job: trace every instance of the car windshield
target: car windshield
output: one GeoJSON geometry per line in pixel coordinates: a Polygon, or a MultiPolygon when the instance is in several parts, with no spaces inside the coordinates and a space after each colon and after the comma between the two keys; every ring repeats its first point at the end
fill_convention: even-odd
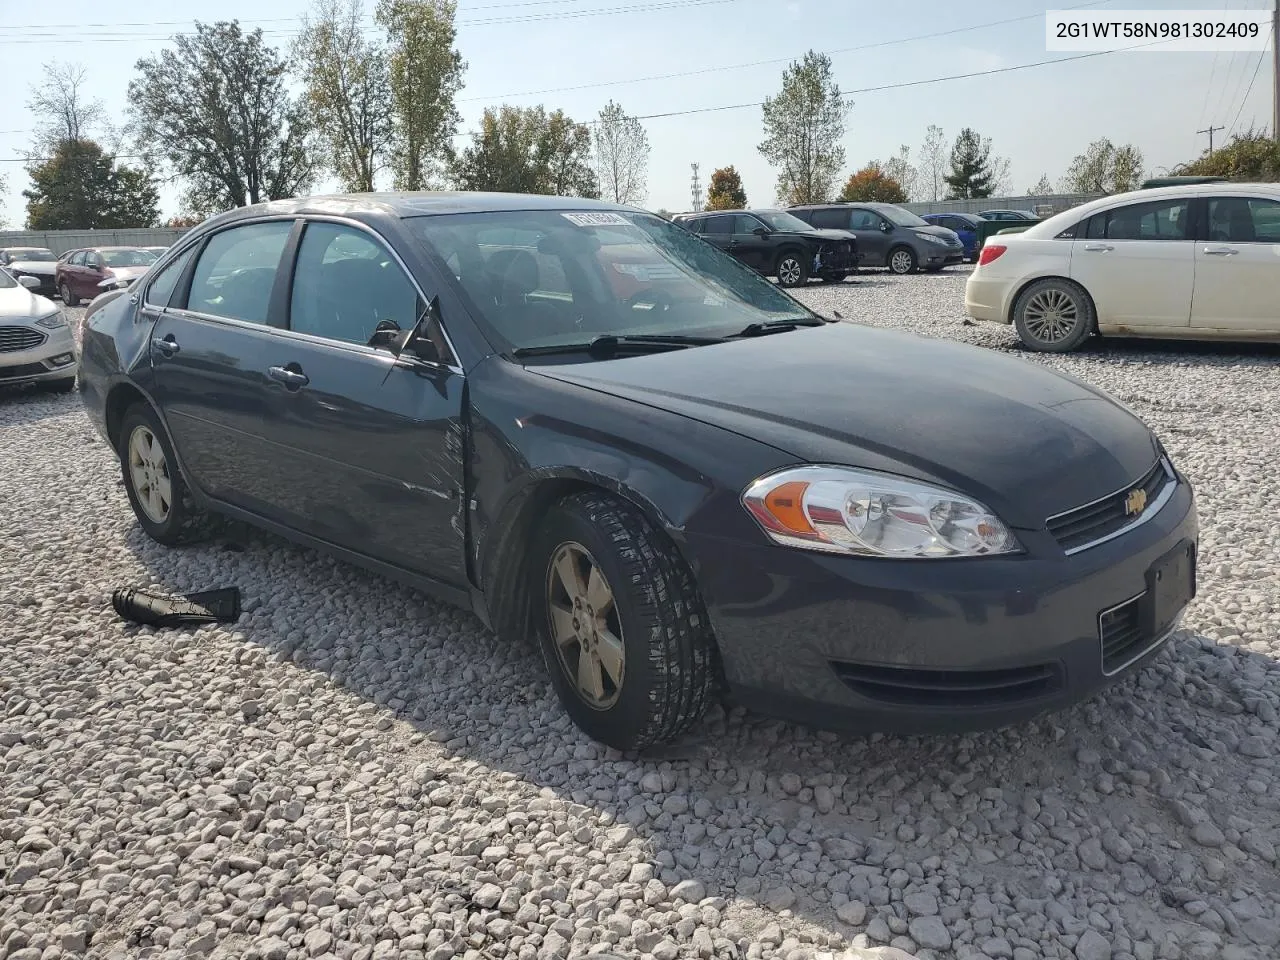
{"type": "Polygon", "coordinates": [[[413,234],[444,261],[489,328],[512,349],[582,343],[601,336],[694,336],[711,338],[737,335],[749,324],[791,320],[812,321],[816,316],[761,276],[691,233],[654,215],[636,212],[544,210],[406,217],[413,234]]]}
{"type": "Polygon", "coordinates": [[[894,206],[888,206],[876,209],[880,214],[896,225],[916,227],[929,225],[925,220],[910,211],[894,206]]]}
{"type": "Polygon", "coordinates": [[[116,267],[139,266],[150,266],[157,258],[157,254],[141,249],[115,249],[100,251],[102,258],[107,266],[116,267]]]}
{"type": "Polygon", "coordinates": [[[16,281],[5,269],[0,269],[0,289],[9,289],[18,286],[16,281]]]}
{"type": "Polygon", "coordinates": [[[811,232],[816,228],[792,215],[782,212],[756,212],[754,214],[776,231],[799,232],[811,232]]]}
{"type": "Polygon", "coordinates": [[[10,252],[10,260],[17,262],[47,262],[56,260],[56,256],[51,250],[40,248],[14,250],[10,252]]]}

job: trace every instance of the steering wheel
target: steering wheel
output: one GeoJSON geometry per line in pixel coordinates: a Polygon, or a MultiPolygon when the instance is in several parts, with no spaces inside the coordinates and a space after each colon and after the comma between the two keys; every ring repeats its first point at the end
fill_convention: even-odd
{"type": "Polygon", "coordinates": [[[627,309],[635,309],[645,303],[650,304],[655,309],[668,310],[673,307],[674,301],[670,294],[660,289],[641,290],[629,298],[626,302],[627,309]]]}

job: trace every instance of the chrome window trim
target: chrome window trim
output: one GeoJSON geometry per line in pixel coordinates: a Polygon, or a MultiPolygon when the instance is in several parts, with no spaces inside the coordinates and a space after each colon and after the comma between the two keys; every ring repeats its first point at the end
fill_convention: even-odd
{"type": "MultiPolygon", "coordinates": [[[[1100,538],[1064,551],[1067,556],[1071,556],[1113,540],[1143,525],[1160,512],[1172,497],[1178,486],[1177,475],[1167,457],[1162,456],[1158,462],[1164,469],[1167,481],[1160,493],[1147,509],[1134,521],[1100,538]]],[[[1133,488],[1138,481],[1135,481],[1111,493],[1047,518],[1045,522],[1046,526],[1059,518],[1084,509],[1115,497],[1133,488]]]]}

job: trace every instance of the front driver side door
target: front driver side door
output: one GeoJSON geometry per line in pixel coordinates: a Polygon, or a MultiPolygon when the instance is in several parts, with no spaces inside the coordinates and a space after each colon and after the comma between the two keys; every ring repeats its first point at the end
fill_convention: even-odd
{"type": "Polygon", "coordinates": [[[859,250],[862,255],[861,266],[886,266],[890,242],[889,234],[882,227],[885,222],[875,211],[855,207],[850,213],[850,229],[857,237],[859,250]]]}
{"type": "Polygon", "coordinates": [[[774,264],[776,243],[770,236],[771,230],[757,217],[747,214],[735,214],[733,218],[733,231],[729,249],[734,256],[746,265],[762,273],[768,274],[772,271],[774,264]],[[759,235],[755,231],[761,229],[766,231],[764,235],[759,235]]]}
{"type": "Polygon", "coordinates": [[[462,420],[464,379],[441,329],[431,330],[441,362],[419,361],[367,345],[379,322],[390,321],[405,332],[415,325],[433,291],[421,291],[385,241],[360,224],[316,219],[308,222],[299,244],[289,300],[288,331],[273,337],[261,354],[262,372],[268,377],[266,438],[276,452],[278,498],[275,505],[288,524],[310,535],[380,561],[455,585],[465,585],[463,456],[465,445],[462,420]]]}

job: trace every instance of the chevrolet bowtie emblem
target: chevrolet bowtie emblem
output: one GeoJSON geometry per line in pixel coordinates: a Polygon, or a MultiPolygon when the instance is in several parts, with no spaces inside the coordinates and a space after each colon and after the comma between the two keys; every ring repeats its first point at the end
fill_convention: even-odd
{"type": "Polygon", "coordinates": [[[1125,502],[1125,511],[1128,516],[1136,516],[1142,513],[1147,504],[1147,496],[1146,491],[1140,488],[1136,488],[1127,495],[1125,502]]]}

